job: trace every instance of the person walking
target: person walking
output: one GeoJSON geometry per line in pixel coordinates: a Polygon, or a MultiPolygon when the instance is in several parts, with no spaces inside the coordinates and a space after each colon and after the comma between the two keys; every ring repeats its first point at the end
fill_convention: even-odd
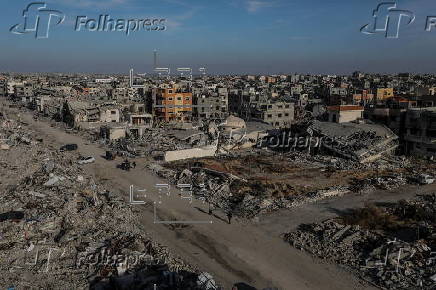
{"type": "Polygon", "coordinates": [[[214,207],[213,209],[213,205],[210,201],[209,203],[209,212],[208,210],[209,215],[212,215],[213,213],[214,207]]]}
{"type": "Polygon", "coordinates": [[[230,209],[227,213],[228,223],[231,224],[232,215],[232,211],[230,209]]]}

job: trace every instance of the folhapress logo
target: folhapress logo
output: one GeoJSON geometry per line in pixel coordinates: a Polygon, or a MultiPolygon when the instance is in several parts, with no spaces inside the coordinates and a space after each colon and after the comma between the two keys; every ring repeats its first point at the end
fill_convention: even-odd
{"type": "Polygon", "coordinates": [[[10,28],[10,32],[17,34],[23,34],[34,33],[36,39],[44,39],[49,37],[49,31],[51,26],[55,26],[60,24],[65,20],[65,16],[62,12],[57,10],[47,9],[47,4],[43,2],[34,2],[29,4],[23,12],[24,23],[20,23],[15,25],[10,28]],[[56,19],[56,21],[52,20],[56,19]],[[54,21],[54,25],[52,24],[54,21]]]}
{"type": "Polygon", "coordinates": [[[385,33],[385,38],[398,38],[402,18],[407,18],[407,25],[411,24],[415,20],[415,16],[413,12],[405,10],[398,10],[395,2],[386,2],[378,5],[376,10],[373,11],[373,23],[364,25],[360,31],[365,34],[385,33]]]}
{"type": "Polygon", "coordinates": [[[94,18],[89,18],[86,16],[78,16],[76,19],[75,31],[85,31],[112,32],[116,31],[120,32],[124,32],[127,36],[134,32],[143,30],[144,31],[162,31],[167,29],[165,25],[166,19],[155,18],[153,19],[113,19],[108,15],[99,15],[98,20],[94,18]]]}
{"type": "MultiPolygon", "coordinates": [[[[124,32],[128,37],[132,32],[145,31],[162,31],[166,30],[166,18],[145,18],[139,19],[135,18],[129,19],[112,19],[108,14],[102,14],[97,17],[79,16],[76,17],[76,23],[73,29],[77,32],[83,31],[94,32],[124,32]]],[[[18,35],[33,33],[36,39],[44,39],[48,38],[50,29],[54,26],[61,24],[65,19],[65,14],[62,12],[57,10],[47,9],[47,4],[43,2],[31,2],[23,12],[24,23],[20,23],[15,25],[10,28],[10,32],[18,35]]]]}

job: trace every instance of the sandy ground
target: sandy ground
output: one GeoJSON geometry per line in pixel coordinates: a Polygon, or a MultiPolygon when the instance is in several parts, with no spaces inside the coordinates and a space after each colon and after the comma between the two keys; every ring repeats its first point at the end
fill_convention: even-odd
{"type": "MultiPolygon", "coordinates": [[[[164,192],[159,193],[155,185],[167,183],[145,169],[145,164],[137,161],[137,168],[129,172],[119,170],[115,166],[122,161],[108,161],[103,158],[105,150],[93,144],[89,144],[79,136],[68,134],[43,122],[34,122],[30,113],[21,113],[21,118],[30,124],[30,127],[39,133],[45,144],[60,146],[67,143],[76,143],[79,147],[79,153],[85,156],[95,156],[96,163],[84,166],[88,172],[111,186],[113,190],[122,193],[129,201],[129,187],[145,190],[146,198],[137,196],[136,199],[146,200],[146,205],[134,205],[142,216],[142,221],[155,240],[168,246],[170,250],[201,269],[209,272],[229,290],[235,282],[244,282],[258,288],[269,287],[277,287],[281,289],[373,289],[346,271],[334,265],[314,259],[308,255],[291,247],[280,238],[280,234],[294,228],[300,223],[306,223],[322,220],[338,213],[331,209],[341,209],[355,206],[365,201],[363,197],[347,197],[313,205],[308,205],[293,211],[282,211],[266,216],[261,216],[259,222],[236,220],[230,225],[226,223],[224,215],[218,212],[212,217],[207,214],[207,206],[199,201],[190,202],[186,199],[181,198],[180,193],[176,188],[171,188],[169,196],[164,192]],[[159,221],[195,221],[189,225],[159,223],[159,221]]],[[[379,199],[379,195],[367,198],[379,199]]],[[[18,117],[10,113],[9,117],[18,117]]]]}
{"type": "Polygon", "coordinates": [[[347,212],[351,209],[355,208],[362,207],[368,204],[382,205],[388,203],[394,203],[402,199],[408,199],[412,198],[418,194],[436,193],[436,183],[419,187],[418,186],[406,185],[390,191],[375,191],[364,194],[359,194],[355,193],[346,195],[342,197],[337,197],[310,204],[307,204],[291,210],[280,210],[270,214],[259,217],[259,221],[258,226],[268,233],[277,236],[284,232],[288,232],[295,231],[300,224],[317,223],[337,216],[347,212]]]}

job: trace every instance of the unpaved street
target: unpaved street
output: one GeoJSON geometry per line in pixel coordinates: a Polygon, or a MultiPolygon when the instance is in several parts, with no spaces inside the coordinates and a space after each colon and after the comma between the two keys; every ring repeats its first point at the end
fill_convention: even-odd
{"type": "MultiPolygon", "coordinates": [[[[132,184],[135,189],[145,190],[146,198],[141,198],[147,203],[143,205],[134,205],[142,214],[142,219],[148,230],[155,240],[169,247],[171,251],[178,254],[187,261],[208,271],[228,289],[233,283],[244,282],[259,288],[271,286],[288,289],[370,289],[369,285],[364,285],[355,277],[334,265],[320,262],[286,244],[275,232],[270,233],[267,226],[269,217],[262,219],[261,227],[252,222],[237,220],[230,225],[226,223],[224,215],[220,212],[211,218],[207,213],[207,205],[195,200],[191,205],[187,199],[182,199],[178,190],[172,187],[169,196],[165,193],[159,195],[156,185],[166,183],[144,168],[144,164],[137,161],[138,165],[133,171],[125,172],[115,167],[120,161],[108,161],[102,157],[106,151],[93,144],[89,144],[79,136],[69,134],[44,122],[35,122],[30,114],[21,112],[21,119],[30,124],[31,128],[38,132],[46,145],[57,147],[67,143],[76,143],[79,147],[79,153],[85,156],[94,156],[96,160],[95,164],[85,165],[87,171],[99,179],[108,183],[115,190],[123,194],[129,201],[129,188],[132,184]],[[187,225],[155,223],[153,200],[157,205],[157,221],[176,221],[213,222],[211,223],[196,223],[187,225]]],[[[281,222],[286,224],[287,212],[281,217],[281,222]]],[[[9,114],[9,118],[15,115],[9,114]]]]}

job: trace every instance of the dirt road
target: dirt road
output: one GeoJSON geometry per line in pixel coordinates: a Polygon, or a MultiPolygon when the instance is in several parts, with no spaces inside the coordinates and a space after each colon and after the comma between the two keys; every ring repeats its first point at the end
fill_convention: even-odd
{"type": "MultiPolygon", "coordinates": [[[[143,223],[155,240],[167,246],[173,253],[177,253],[188,262],[214,275],[217,280],[221,282],[226,289],[230,289],[233,283],[244,282],[258,288],[275,287],[282,289],[372,289],[347,272],[334,265],[318,261],[283,242],[277,234],[272,235],[265,227],[267,223],[260,225],[247,221],[234,220],[231,225],[227,224],[222,213],[212,217],[207,214],[207,206],[199,201],[190,202],[180,196],[180,191],[172,187],[168,197],[167,192],[159,194],[156,185],[166,183],[145,169],[145,164],[138,163],[137,168],[129,172],[122,171],[116,168],[117,161],[107,161],[103,157],[105,150],[94,144],[89,144],[79,136],[67,133],[44,122],[34,122],[30,113],[21,113],[21,119],[29,123],[31,128],[39,133],[45,144],[57,147],[67,143],[76,143],[79,147],[79,153],[86,156],[95,156],[96,163],[84,166],[89,173],[110,185],[113,190],[122,193],[129,201],[129,188],[132,184],[135,189],[147,190],[140,194],[148,196],[135,198],[146,201],[146,205],[134,205],[141,214],[143,223]],[[156,221],[176,221],[194,221],[189,225],[157,223],[156,221]],[[156,216],[153,201],[157,203],[156,216]]],[[[280,221],[286,223],[286,213],[280,221]]],[[[15,117],[11,113],[8,117],[15,117]]]]}

